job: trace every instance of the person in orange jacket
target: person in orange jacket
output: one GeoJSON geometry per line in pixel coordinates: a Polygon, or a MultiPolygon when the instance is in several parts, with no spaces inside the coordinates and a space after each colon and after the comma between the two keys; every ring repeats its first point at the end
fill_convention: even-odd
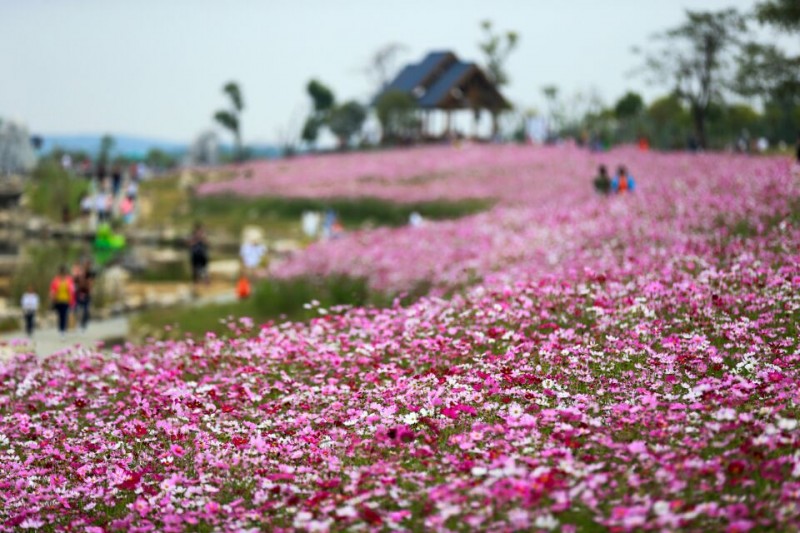
{"type": "Polygon", "coordinates": [[[243,272],[237,283],[236,291],[239,299],[242,300],[246,299],[250,296],[251,292],[251,285],[249,279],[243,272]]]}
{"type": "Polygon", "coordinates": [[[69,310],[75,305],[75,287],[73,279],[69,274],[66,266],[61,266],[58,273],[53,279],[50,286],[50,298],[58,317],[58,327],[62,337],[66,334],[69,310]]]}

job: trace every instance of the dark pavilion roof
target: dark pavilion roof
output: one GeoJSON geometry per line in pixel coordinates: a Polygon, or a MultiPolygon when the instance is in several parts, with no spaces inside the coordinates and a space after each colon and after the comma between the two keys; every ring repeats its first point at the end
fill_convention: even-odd
{"type": "Polygon", "coordinates": [[[447,51],[430,52],[421,62],[405,66],[392,81],[375,97],[376,102],[382,94],[391,91],[400,91],[411,95],[422,109],[442,109],[447,110],[480,108],[494,110],[510,108],[509,104],[486,75],[476,64],[460,61],[454,53],[447,51]]]}

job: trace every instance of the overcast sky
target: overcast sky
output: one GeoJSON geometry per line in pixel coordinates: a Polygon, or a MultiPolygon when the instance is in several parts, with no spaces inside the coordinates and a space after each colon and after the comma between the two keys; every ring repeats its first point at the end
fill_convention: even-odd
{"type": "Polygon", "coordinates": [[[276,142],[284,132],[298,129],[309,106],[303,87],[314,76],[330,86],[340,100],[371,97],[373,84],[361,71],[373,52],[390,41],[406,45],[403,62],[417,61],[429,50],[451,49],[464,59],[479,61],[480,20],[491,19],[498,31],[513,30],[520,34],[519,46],[507,63],[512,81],[505,91],[510,100],[526,107],[542,107],[541,86],[556,83],[566,94],[593,88],[609,103],[631,88],[652,98],[657,91],[629,73],[639,62],[630,48],[647,43],[649,35],[682,22],[685,9],[719,9],[732,6],[748,12],[755,0],[292,0],[0,0],[0,116],[25,121],[34,133],[100,133],[129,134],[185,142],[212,125],[211,114],[226,103],[220,89],[227,80],[237,80],[242,86],[247,108],[242,119],[245,141],[276,142]]]}

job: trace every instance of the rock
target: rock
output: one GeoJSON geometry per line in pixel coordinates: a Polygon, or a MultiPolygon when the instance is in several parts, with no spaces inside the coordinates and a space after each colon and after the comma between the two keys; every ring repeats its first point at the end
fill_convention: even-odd
{"type": "Polygon", "coordinates": [[[129,311],[141,309],[144,305],[144,298],[138,294],[126,296],[124,303],[125,308],[129,311]]]}
{"type": "Polygon", "coordinates": [[[173,227],[169,226],[165,226],[162,230],[160,236],[161,240],[164,241],[170,242],[175,240],[177,235],[176,231],[173,227]]]}
{"type": "Polygon", "coordinates": [[[5,276],[12,276],[16,271],[19,264],[19,257],[10,255],[0,255],[0,275],[5,276]]]}
{"type": "Polygon", "coordinates": [[[237,279],[240,273],[240,261],[235,259],[229,259],[227,260],[222,260],[212,261],[209,263],[208,270],[209,276],[213,278],[223,279],[232,281],[237,279]]]}
{"type": "Polygon", "coordinates": [[[105,270],[100,279],[100,282],[106,301],[115,302],[121,302],[124,298],[126,285],[130,277],[129,273],[123,268],[119,266],[112,266],[105,270]]]}
{"type": "Polygon", "coordinates": [[[26,221],[25,226],[26,231],[30,233],[41,233],[45,228],[45,223],[42,219],[35,217],[31,217],[26,221]]]}
{"type": "Polygon", "coordinates": [[[263,228],[256,226],[252,225],[248,225],[243,228],[241,238],[241,242],[255,242],[259,244],[264,244],[266,240],[265,237],[263,228]]]}
{"type": "Polygon", "coordinates": [[[143,258],[149,263],[160,265],[172,264],[186,261],[186,254],[170,248],[164,248],[160,249],[150,249],[142,253],[143,258]]]}
{"type": "Polygon", "coordinates": [[[273,242],[270,247],[272,251],[276,253],[281,254],[292,252],[301,249],[302,245],[299,241],[291,239],[281,239],[273,242]]]}
{"type": "Polygon", "coordinates": [[[179,177],[178,184],[181,189],[187,189],[191,187],[196,183],[196,179],[195,175],[190,172],[191,171],[185,169],[181,173],[179,177]]]}
{"type": "Polygon", "coordinates": [[[189,286],[179,286],[176,292],[178,297],[180,301],[185,302],[190,302],[193,297],[191,289],[189,286]]]}

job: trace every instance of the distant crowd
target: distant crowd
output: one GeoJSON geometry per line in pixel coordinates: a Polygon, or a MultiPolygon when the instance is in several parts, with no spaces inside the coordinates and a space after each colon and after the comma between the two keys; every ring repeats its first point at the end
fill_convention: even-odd
{"type": "Polygon", "coordinates": [[[95,175],[90,174],[91,184],[89,192],[81,197],[79,203],[81,216],[93,229],[98,224],[119,220],[126,224],[133,223],[136,214],[139,184],[139,165],[131,164],[126,169],[121,165],[114,165],[109,172],[105,166],[101,164],[96,167],[95,175]]]}

